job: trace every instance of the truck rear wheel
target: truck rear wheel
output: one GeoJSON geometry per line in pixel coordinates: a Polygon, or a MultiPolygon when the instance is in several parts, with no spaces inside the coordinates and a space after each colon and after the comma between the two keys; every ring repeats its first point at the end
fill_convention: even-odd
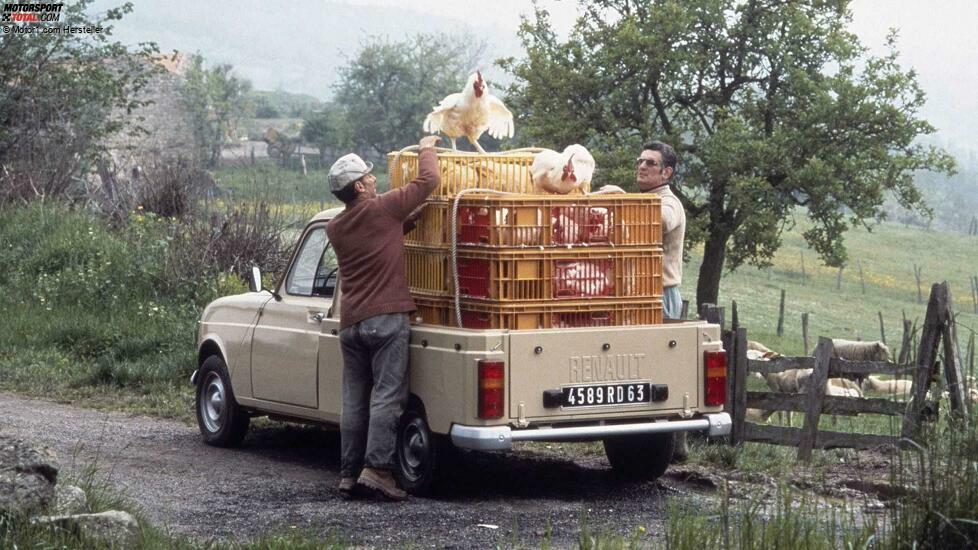
{"type": "Polygon", "coordinates": [[[629,479],[642,480],[655,480],[664,474],[670,463],[673,454],[675,439],[673,433],[656,433],[624,437],[608,438],[603,441],[606,454],[614,472],[629,479]]]}
{"type": "Polygon", "coordinates": [[[397,437],[395,477],[404,490],[414,495],[423,496],[431,493],[441,462],[448,458],[451,444],[445,437],[432,433],[428,426],[424,409],[420,402],[412,401],[403,413],[398,426],[397,437]]]}
{"type": "Polygon", "coordinates": [[[225,362],[221,357],[215,355],[207,358],[201,366],[196,392],[196,414],[199,428],[205,443],[220,447],[233,447],[239,445],[245,436],[250,423],[250,418],[247,412],[240,407],[235,400],[225,362]]]}

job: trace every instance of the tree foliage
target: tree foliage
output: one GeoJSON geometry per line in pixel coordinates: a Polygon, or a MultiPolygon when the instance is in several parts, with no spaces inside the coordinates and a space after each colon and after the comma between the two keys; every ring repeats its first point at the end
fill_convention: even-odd
{"type": "Polygon", "coordinates": [[[356,57],[340,70],[340,79],[337,84],[335,102],[342,105],[352,132],[353,145],[364,155],[378,160],[389,152],[418,142],[425,116],[447,95],[460,90],[468,74],[477,69],[485,47],[484,43],[474,42],[470,38],[447,35],[428,35],[422,34],[401,42],[392,42],[373,39],[362,47],[356,57]]]}
{"type": "Polygon", "coordinates": [[[0,201],[63,195],[106,154],[106,138],[120,132],[142,132],[138,118],[130,115],[145,102],[137,99],[154,70],[150,58],[157,50],[154,44],[141,44],[132,50],[111,39],[111,24],[133,10],[129,3],[96,16],[86,15],[90,0],[65,5],[59,23],[27,24],[36,30],[31,33],[5,33],[0,36],[0,201]],[[103,32],[95,34],[40,34],[40,28],[66,26],[103,26],[103,32]]]}
{"type": "Polygon", "coordinates": [[[348,117],[344,109],[336,103],[328,103],[320,110],[305,117],[301,132],[301,137],[304,142],[309,143],[318,148],[321,162],[325,165],[331,157],[341,156],[340,151],[350,149],[353,145],[353,132],[350,126],[348,117]]]}
{"type": "Polygon", "coordinates": [[[953,160],[940,149],[920,144],[916,137],[935,131],[918,113],[925,100],[914,73],[900,68],[895,35],[889,37],[889,54],[872,58],[848,29],[851,19],[848,0],[688,0],[595,0],[581,2],[581,16],[567,41],[559,40],[542,9],[520,27],[526,56],[501,63],[517,78],[507,98],[514,111],[522,114],[521,140],[551,146],[580,142],[594,148],[604,184],[634,185],[634,159],[644,142],[657,138],[674,144],[680,153],[679,192],[688,214],[687,248],[704,241],[704,260],[699,272],[697,302],[716,302],[723,266],[733,269],[746,262],[768,266],[797,207],[804,208],[815,225],[803,235],[829,266],[845,265],[844,233],[849,226],[884,217],[882,205],[888,194],[904,207],[920,211],[928,209],[912,180],[915,170],[953,171],[953,160]]]}
{"type": "Polygon", "coordinates": [[[233,67],[228,64],[219,64],[210,68],[205,67],[203,57],[198,54],[191,57],[181,91],[185,103],[191,115],[193,136],[200,161],[213,168],[218,165],[223,147],[226,141],[236,135],[238,122],[249,112],[248,93],[252,87],[249,80],[233,75],[233,67]]]}

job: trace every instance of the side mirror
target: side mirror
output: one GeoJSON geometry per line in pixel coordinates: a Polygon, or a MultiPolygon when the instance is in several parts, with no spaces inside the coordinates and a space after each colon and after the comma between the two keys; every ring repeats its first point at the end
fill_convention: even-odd
{"type": "Polygon", "coordinates": [[[249,280],[249,292],[259,292],[262,288],[261,274],[260,270],[257,266],[253,266],[249,280]]]}

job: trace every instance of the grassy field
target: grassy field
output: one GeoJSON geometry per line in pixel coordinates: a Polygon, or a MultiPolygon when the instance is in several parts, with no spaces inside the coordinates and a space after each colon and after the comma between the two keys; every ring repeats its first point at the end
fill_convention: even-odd
{"type": "MultiPolygon", "coordinates": [[[[838,269],[821,265],[813,251],[808,249],[801,235],[810,225],[807,218],[799,217],[796,227],[785,234],[782,247],[774,257],[772,268],[762,270],[749,265],[725,274],[721,282],[719,305],[725,306],[728,322],[732,301],[736,301],[740,325],[748,329],[748,339],[760,341],[785,355],[801,355],[803,351],[801,315],[809,312],[809,353],[814,349],[818,336],[870,340],[880,340],[879,311],[883,314],[887,343],[894,352],[898,351],[902,330],[902,316],[922,324],[931,283],[949,282],[958,315],[960,344],[964,353],[969,336],[978,326],[971,295],[970,277],[978,274],[975,252],[978,248],[978,237],[932,231],[890,223],[875,225],[871,232],[861,227],[850,231],[845,238],[850,260],[842,275],[841,285],[837,288],[838,269]],[[776,335],[781,289],[786,293],[784,331],[782,338],[776,335]],[[917,288],[913,267],[916,263],[922,270],[923,303],[917,302],[917,288]],[[861,285],[858,264],[862,266],[865,293],[861,285]],[[801,275],[803,257],[805,276],[801,275]]],[[[702,258],[702,248],[697,248],[684,268],[683,297],[695,303],[695,281],[702,258]]]]}

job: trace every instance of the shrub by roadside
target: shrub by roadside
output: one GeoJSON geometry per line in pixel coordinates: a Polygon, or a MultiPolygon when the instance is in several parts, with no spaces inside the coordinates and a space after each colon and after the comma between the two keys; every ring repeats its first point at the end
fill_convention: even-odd
{"type": "Polygon", "coordinates": [[[136,211],[128,223],[116,228],[93,213],[57,203],[37,201],[25,207],[6,207],[0,210],[0,278],[4,330],[0,331],[0,387],[46,397],[106,397],[127,392],[126,401],[149,399],[164,394],[175,412],[185,406],[182,399],[189,374],[195,367],[194,349],[197,319],[203,306],[217,296],[245,291],[245,283],[227,269],[243,273],[255,258],[274,269],[282,252],[269,209],[258,206],[232,210],[226,215],[203,220],[166,218],[136,211]],[[266,230],[271,236],[257,242],[251,237],[266,230]]]}

